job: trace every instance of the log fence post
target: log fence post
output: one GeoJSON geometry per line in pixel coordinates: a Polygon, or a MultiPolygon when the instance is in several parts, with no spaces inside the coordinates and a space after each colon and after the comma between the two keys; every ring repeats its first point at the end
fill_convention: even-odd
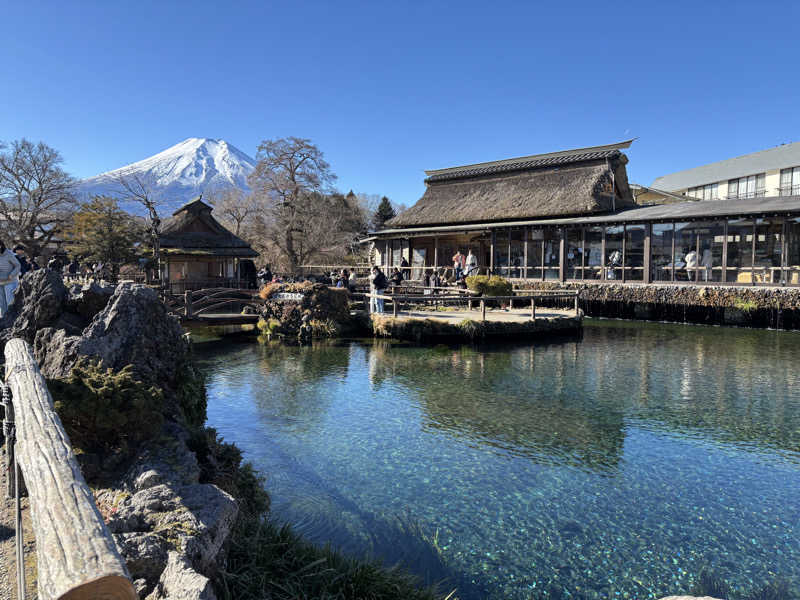
{"type": "Polygon", "coordinates": [[[481,297],[480,304],[481,316],[481,320],[485,322],[486,318],[486,307],[485,300],[481,297]]]}
{"type": "Polygon", "coordinates": [[[124,563],[94,501],[93,495],[82,475],[64,428],[54,409],[52,399],[29,344],[21,339],[12,339],[5,346],[5,365],[6,383],[11,388],[16,429],[15,457],[28,489],[31,520],[36,541],[38,569],[38,597],[47,599],[82,600],[101,598],[108,600],[134,600],[138,598],[124,563]]]}
{"type": "Polygon", "coordinates": [[[191,290],[186,290],[184,294],[185,302],[185,316],[188,318],[192,317],[193,315],[192,298],[193,294],[191,290]]]}
{"type": "Polygon", "coordinates": [[[535,321],[536,315],[535,298],[531,296],[531,319],[535,321]]]}

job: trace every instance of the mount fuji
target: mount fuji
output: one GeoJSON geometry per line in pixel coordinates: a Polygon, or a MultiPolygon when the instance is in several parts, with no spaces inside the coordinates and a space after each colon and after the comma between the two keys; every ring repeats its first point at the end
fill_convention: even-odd
{"type": "MultiPolygon", "coordinates": [[[[158,203],[162,216],[167,216],[182,205],[198,195],[232,187],[248,192],[247,177],[254,169],[257,161],[224,140],[204,138],[189,138],[151,157],[81,181],[78,187],[79,197],[87,199],[95,195],[107,195],[119,198],[125,195],[119,178],[136,176],[143,182],[152,196],[158,203]]],[[[121,202],[121,207],[133,213],[144,214],[145,208],[134,202],[121,202]]]]}

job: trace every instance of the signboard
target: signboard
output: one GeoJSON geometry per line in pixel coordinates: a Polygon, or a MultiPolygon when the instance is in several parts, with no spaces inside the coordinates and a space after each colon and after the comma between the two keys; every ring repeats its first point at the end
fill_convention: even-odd
{"type": "Polygon", "coordinates": [[[280,292],[275,295],[271,300],[282,301],[302,301],[305,295],[301,293],[296,293],[280,292]]]}

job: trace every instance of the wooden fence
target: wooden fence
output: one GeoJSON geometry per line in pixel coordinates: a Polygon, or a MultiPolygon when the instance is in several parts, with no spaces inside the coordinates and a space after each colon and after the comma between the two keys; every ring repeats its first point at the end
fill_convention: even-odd
{"type": "Polygon", "coordinates": [[[364,294],[365,298],[390,301],[392,305],[392,316],[397,317],[402,310],[402,304],[416,303],[429,304],[456,304],[465,305],[467,309],[471,311],[474,305],[478,305],[482,321],[486,321],[486,311],[488,303],[507,303],[511,309],[516,302],[519,307],[530,307],[530,319],[536,319],[537,300],[551,306],[555,302],[566,300],[568,305],[578,314],[579,295],[578,291],[555,291],[551,290],[529,291],[507,296],[477,296],[461,293],[451,293],[457,288],[435,288],[430,291],[446,290],[440,294],[433,293],[420,295],[402,294],[382,294],[370,293],[364,294]]]}
{"type": "MultiPolygon", "coordinates": [[[[95,504],[93,496],[83,477],[62,424],[53,407],[53,401],[30,347],[24,340],[13,339],[5,345],[5,381],[12,395],[15,436],[13,473],[21,472],[28,490],[31,520],[36,541],[38,573],[38,598],[71,600],[106,599],[134,600],[138,597],[114,541],[95,504]]],[[[17,552],[17,569],[23,569],[21,551],[17,552]]],[[[17,536],[23,536],[18,524],[17,536]]]]}

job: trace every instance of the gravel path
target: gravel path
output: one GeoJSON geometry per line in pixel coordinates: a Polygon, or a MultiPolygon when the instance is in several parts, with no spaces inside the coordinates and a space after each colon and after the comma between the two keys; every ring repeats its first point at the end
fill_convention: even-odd
{"type": "MultiPolygon", "coordinates": [[[[6,470],[5,445],[0,453],[0,600],[17,600],[16,558],[15,535],[15,499],[6,498],[7,480],[9,474],[6,470]]],[[[28,512],[28,499],[23,497],[22,504],[23,511],[24,547],[26,558],[26,598],[35,598],[36,592],[35,579],[36,575],[35,544],[28,512]]]]}

